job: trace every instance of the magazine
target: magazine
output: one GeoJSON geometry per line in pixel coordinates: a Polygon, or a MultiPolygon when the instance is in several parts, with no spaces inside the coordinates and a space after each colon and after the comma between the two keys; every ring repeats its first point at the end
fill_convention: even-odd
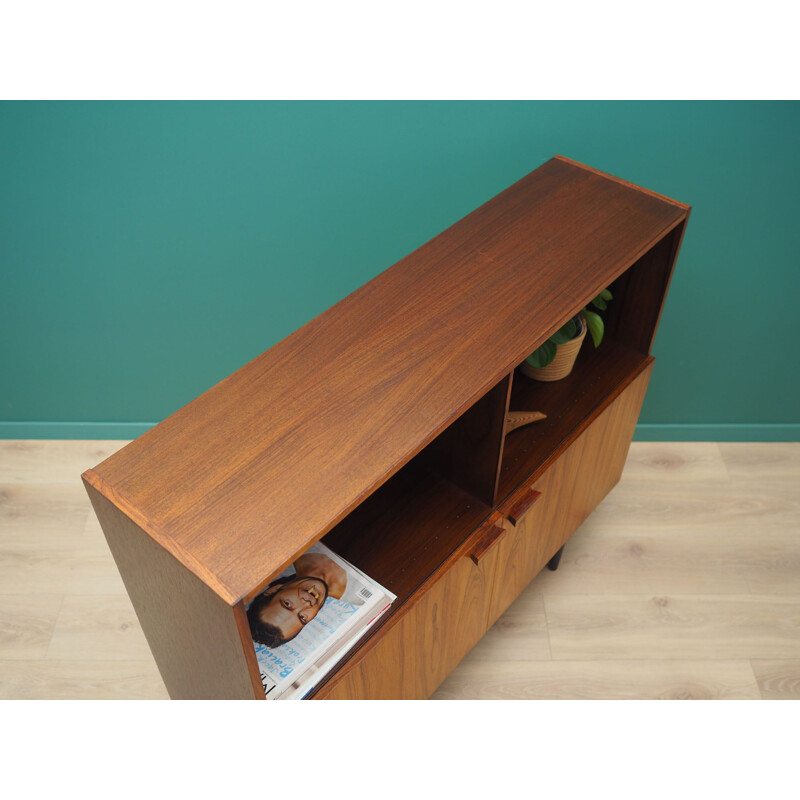
{"type": "Polygon", "coordinates": [[[247,614],[266,699],[303,699],[319,683],[396,599],[394,595],[320,542],[303,554],[247,606],[247,614]]]}

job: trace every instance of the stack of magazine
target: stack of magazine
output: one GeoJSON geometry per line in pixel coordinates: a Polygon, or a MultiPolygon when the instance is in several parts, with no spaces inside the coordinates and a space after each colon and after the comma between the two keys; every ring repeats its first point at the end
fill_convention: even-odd
{"type": "Polygon", "coordinates": [[[247,613],[266,699],[302,699],[309,694],[396,599],[394,595],[322,544],[316,543],[248,604],[247,613]]]}

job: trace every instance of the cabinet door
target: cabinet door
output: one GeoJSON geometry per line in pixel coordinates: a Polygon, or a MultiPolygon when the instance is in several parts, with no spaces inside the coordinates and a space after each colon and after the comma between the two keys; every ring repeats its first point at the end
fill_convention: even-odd
{"type": "Polygon", "coordinates": [[[515,526],[506,519],[507,532],[498,546],[492,596],[489,605],[489,626],[498,618],[575,531],[620,479],[651,371],[649,366],[628,386],[537,480],[517,491],[500,509],[504,517],[515,516],[513,511],[533,490],[539,493],[535,502],[517,520],[515,526]]]}
{"type": "Polygon", "coordinates": [[[546,554],[552,542],[565,540],[575,519],[565,509],[574,492],[577,472],[576,467],[583,444],[579,439],[537,480],[518,491],[501,507],[506,533],[497,548],[496,571],[493,581],[493,590],[489,605],[489,625],[493,624],[539,572],[549,558],[546,554]],[[522,513],[515,511],[533,492],[537,493],[534,502],[522,513]]]}
{"type": "Polygon", "coordinates": [[[496,569],[497,546],[488,550],[475,565],[468,552],[451,563],[428,588],[395,612],[375,633],[332,678],[317,691],[315,699],[423,699],[429,697],[466,654],[479,640],[487,629],[487,608],[491,590],[490,581],[496,569]]]}

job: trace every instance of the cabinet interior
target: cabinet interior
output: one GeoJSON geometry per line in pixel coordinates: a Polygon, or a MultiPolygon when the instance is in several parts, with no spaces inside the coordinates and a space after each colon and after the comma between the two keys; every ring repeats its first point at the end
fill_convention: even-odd
{"type": "MultiPolygon", "coordinates": [[[[465,473],[463,462],[455,472],[452,468],[450,452],[458,432],[470,428],[469,419],[483,403],[483,398],[440,435],[325,536],[324,543],[398,596],[391,614],[432,574],[481,522],[490,512],[491,506],[461,485],[466,474],[470,477],[486,473],[486,464],[476,461],[475,473],[465,473]]],[[[493,476],[497,467],[496,455],[493,463],[493,476]]]]}

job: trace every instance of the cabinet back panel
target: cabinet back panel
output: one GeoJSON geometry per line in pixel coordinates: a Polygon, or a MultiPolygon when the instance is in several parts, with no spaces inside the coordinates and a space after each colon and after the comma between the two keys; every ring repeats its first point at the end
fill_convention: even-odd
{"type": "Polygon", "coordinates": [[[685,220],[643,255],[611,286],[614,297],[604,315],[607,333],[626,345],[645,355],[649,354],[655,337],[663,305],[682,240],[686,224],[685,220]]]}

